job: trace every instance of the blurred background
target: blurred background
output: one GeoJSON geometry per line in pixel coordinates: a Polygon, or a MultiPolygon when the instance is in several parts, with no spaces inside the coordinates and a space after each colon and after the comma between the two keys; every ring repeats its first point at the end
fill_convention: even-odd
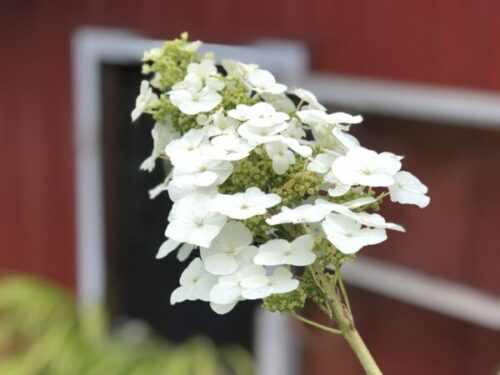
{"type": "MultiPolygon", "coordinates": [[[[407,234],[391,233],[388,242],[364,250],[358,266],[346,274],[359,329],[386,374],[495,374],[500,368],[500,251],[499,228],[500,144],[500,2],[492,0],[395,1],[327,0],[230,1],[104,0],[2,0],[0,4],[0,273],[4,276],[21,273],[52,282],[49,286],[40,281],[2,281],[6,286],[0,290],[0,320],[8,327],[17,326],[35,342],[53,328],[42,318],[25,328],[19,321],[19,311],[40,311],[26,302],[53,300],[48,316],[60,306],[67,309],[97,305],[106,310],[104,319],[119,330],[133,322],[146,325],[160,345],[187,344],[191,338],[205,335],[218,346],[234,344],[256,355],[261,367],[268,369],[270,359],[263,352],[275,354],[274,362],[288,362],[269,374],[361,374],[361,369],[343,340],[286,321],[255,315],[257,305],[243,304],[227,317],[214,316],[204,304],[169,305],[169,293],[177,283],[181,268],[174,259],[154,260],[154,256],[163,239],[168,199],[165,195],[150,202],[146,192],[161,180],[161,170],[151,175],[137,171],[142,160],[150,154],[150,124],[144,119],[131,126],[130,117],[141,78],[139,60],[142,51],[189,30],[190,37],[214,44],[248,46],[242,50],[220,50],[266,66],[291,87],[301,86],[317,93],[320,100],[331,109],[362,113],[366,122],[352,131],[369,148],[405,155],[405,168],[415,173],[430,188],[431,204],[426,210],[386,204],[384,216],[407,227],[407,234]],[[69,302],[47,297],[47,289],[59,291],[69,302]]],[[[15,357],[17,362],[26,362],[26,346],[0,347],[0,364],[15,357]]],[[[49,374],[112,373],[84,366],[79,369],[42,372],[49,374]]],[[[61,320],[86,326],[70,314],[61,320]]],[[[11,374],[39,374],[26,367],[11,374]]],[[[102,353],[87,355],[91,362],[108,355],[102,353]]],[[[136,349],[126,348],[116,356],[125,357],[136,349]]],[[[204,361],[202,356],[187,355],[193,362],[204,361]]],[[[312,309],[307,314],[320,320],[320,314],[312,309]]],[[[210,359],[218,355],[209,343],[210,359]]],[[[249,365],[243,356],[239,368],[249,365]]],[[[152,368],[139,373],[158,373],[152,368]]]]}

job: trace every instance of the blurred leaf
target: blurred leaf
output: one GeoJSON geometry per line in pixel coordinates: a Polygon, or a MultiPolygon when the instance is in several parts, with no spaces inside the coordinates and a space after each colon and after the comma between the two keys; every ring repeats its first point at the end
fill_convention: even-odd
{"type": "Polygon", "coordinates": [[[77,314],[75,304],[70,295],[63,290],[40,280],[26,277],[11,277],[0,279],[0,374],[6,375],[250,375],[254,373],[253,361],[248,353],[239,347],[216,348],[211,341],[201,337],[190,340],[184,344],[175,346],[153,337],[139,343],[126,340],[126,335],[109,335],[106,324],[107,318],[102,308],[89,309],[77,314]]]}

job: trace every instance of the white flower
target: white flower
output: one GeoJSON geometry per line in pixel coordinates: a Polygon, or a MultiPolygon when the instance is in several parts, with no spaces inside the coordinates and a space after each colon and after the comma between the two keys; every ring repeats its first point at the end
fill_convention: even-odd
{"type": "Polygon", "coordinates": [[[158,251],[156,255],[156,259],[160,259],[165,257],[168,255],[178,247],[179,247],[180,243],[177,241],[171,239],[167,239],[167,240],[163,242],[158,251]]]}
{"type": "Polygon", "coordinates": [[[222,97],[217,91],[207,86],[200,89],[193,87],[185,89],[175,89],[169,92],[170,101],[182,112],[189,115],[195,115],[199,113],[211,111],[221,103],[222,97]]]}
{"type": "Polygon", "coordinates": [[[288,148],[285,144],[279,141],[274,142],[266,143],[265,148],[269,157],[271,158],[272,162],[272,167],[276,174],[281,175],[285,173],[288,170],[289,166],[295,162],[295,157],[293,153],[288,148]]]}
{"type": "Polygon", "coordinates": [[[195,177],[194,182],[195,186],[210,186],[216,184],[221,184],[229,177],[233,170],[233,166],[229,161],[219,160],[213,160],[205,158],[202,151],[198,149],[199,153],[193,153],[185,155],[182,161],[177,161],[173,172],[173,178],[186,175],[195,177]]]}
{"type": "Polygon", "coordinates": [[[238,129],[239,135],[248,140],[252,144],[257,145],[281,140],[284,136],[277,134],[279,133],[287,128],[287,123],[283,123],[269,127],[257,127],[246,124],[242,124],[238,129]]]}
{"type": "Polygon", "coordinates": [[[283,207],[281,212],[265,220],[268,225],[275,225],[287,223],[297,224],[302,223],[314,223],[323,220],[326,216],[332,212],[331,206],[324,204],[318,204],[314,205],[310,204],[306,204],[293,208],[283,207]]]}
{"type": "Polygon", "coordinates": [[[379,228],[361,228],[361,224],[355,220],[340,214],[334,213],[328,215],[321,225],[329,241],[342,253],[348,254],[357,253],[363,246],[377,244],[387,239],[385,229],[379,228]]]}
{"type": "Polygon", "coordinates": [[[197,300],[208,301],[210,289],[215,285],[217,278],[205,271],[200,258],[195,258],[182,273],[180,279],[180,286],[172,292],[170,300],[171,305],[188,300],[193,301],[197,300]]]}
{"type": "Polygon", "coordinates": [[[246,158],[254,148],[246,140],[234,135],[227,134],[214,137],[211,141],[211,147],[206,147],[203,151],[203,156],[208,159],[234,161],[240,160],[246,158]]]}
{"type": "Polygon", "coordinates": [[[351,210],[368,205],[376,201],[376,199],[372,197],[363,197],[341,204],[329,202],[323,199],[317,199],[315,203],[316,207],[322,207],[325,211],[329,209],[332,212],[342,215],[363,225],[369,227],[386,229],[390,229],[403,232],[405,231],[403,227],[397,224],[386,222],[384,218],[379,214],[363,212],[354,212],[351,210]]]}
{"type": "Polygon", "coordinates": [[[164,153],[165,146],[174,139],[179,137],[179,135],[169,124],[165,124],[158,122],[156,122],[151,132],[153,140],[153,152],[148,158],[144,160],[140,167],[141,170],[145,170],[151,172],[155,166],[155,162],[158,157],[164,153]]]}
{"type": "Polygon", "coordinates": [[[326,174],[331,168],[333,162],[338,156],[330,152],[324,152],[316,155],[312,161],[307,165],[307,170],[321,174],[326,174]]]}
{"type": "Polygon", "coordinates": [[[187,68],[188,74],[193,74],[197,75],[201,79],[205,80],[211,76],[217,75],[217,69],[212,59],[203,59],[200,63],[194,62],[189,64],[187,68]]]}
{"type": "Polygon", "coordinates": [[[400,171],[394,176],[395,182],[393,185],[389,186],[390,198],[392,202],[397,202],[403,204],[414,204],[422,208],[426,207],[430,202],[430,198],[424,194],[428,193],[428,188],[416,177],[410,173],[405,171],[400,171]]]}
{"type": "Polygon", "coordinates": [[[154,93],[148,81],[142,80],[140,87],[140,93],[136,99],[136,105],[134,109],[131,114],[132,121],[135,121],[151,104],[151,102],[158,100],[158,96],[154,93]]]}
{"type": "Polygon", "coordinates": [[[237,271],[238,267],[248,263],[256,253],[257,249],[250,245],[253,241],[252,233],[240,222],[229,221],[222,229],[219,234],[212,242],[210,248],[202,250],[202,257],[205,269],[210,273],[216,275],[228,275],[237,271]]]}
{"type": "Polygon", "coordinates": [[[254,64],[245,64],[234,60],[228,59],[222,59],[222,65],[224,69],[228,73],[228,77],[232,77],[237,78],[243,80],[247,75],[249,73],[257,69],[258,69],[258,65],[254,64]]]}
{"type": "Polygon", "coordinates": [[[353,148],[359,147],[360,145],[359,141],[353,136],[349,134],[344,131],[339,127],[335,127],[332,131],[332,133],[340,144],[347,150],[349,150],[353,148]]]}
{"type": "Polygon", "coordinates": [[[183,243],[178,250],[177,255],[177,259],[181,262],[183,262],[188,259],[194,249],[194,245],[183,243]]]}
{"type": "Polygon", "coordinates": [[[295,103],[284,93],[278,94],[274,94],[262,93],[261,96],[264,101],[272,105],[276,110],[284,113],[289,114],[296,111],[295,103]]]}
{"type": "Polygon", "coordinates": [[[234,219],[244,220],[257,215],[265,214],[268,208],[275,206],[281,202],[281,197],[276,194],[266,194],[256,187],[250,187],[243,193],[238,193],[231,195],[219,194],[210,201],[208,208],[213,211],[224,215],[234,219]]]}
{"type": "MultiPolygon", "coordinates": [[[[281,141],[284,143],[292,150],[296,153],[305,158],[309,158],[312,153],[312,149],[308,146],[300,143],[297,139],[289,137],[283,137],[281,141]]],[[[303,143],[307,141],[302,141],[303,143]]]]}
{"type": "Polygon", "coordinates": [[[239,104],[236,108],[229,111],[228,115],[233,118],[241,121],[245,124],[254,127],[264,128],[282,124],[290,118],[286,113],[276,111],[272,105],[264,102],[260,102],[250,106],[243,104],[239,104]]]}
{"type": "Polygon", "coordinates": [[[163,242],[158,251],[156,255],[156,259],[161,259],[167,256],[172,252],[178,248],[178,252],[177,257],[179,261],[183,261],[187,259],[191,253],[194,247],[190,244],[182,244],[176,241],[171,239],[167,239],[167,240],[163,242]]]}
{"type": "Polygon", "coordinates": [[[219,277],[217,282],[210,291],[209,296],[210,302],[219,305],[232,305],[241,299],[244,288],[243,284],[246,284],[247,288],[252,287],[256,280],[265,279],[256,286],[260,287],[267,282],[267,278],[264,267],[257,265],[249,265],[242,268],[232,275],[224,276],[219,277]]]}
{"type": "Polygon", "coordinates": [[[335,183],[333,188],[329,188],[328,190],[328,194],[333,197],[339,197],[344,195],[350,190],[351,186],[349,185],[343,184],[339,182],[335,183]]]}
{"type": "Polygon", "coordinates": [[[278,94],[283,93],[287,89],[285,85],[277,83],[274,76],[268,71],[261,69],[256,69],[247,73],[246,78],[246,82],[251,89],[259,93],[263,93],[278,94]]]}
{"type": "MultiPolygon", "coordinates": [[[[239,126],[240,122],[237,120],[225,115],[223,110],[219,109],[204,121],[197,120],[202,125],[204,125],[203,130],[207,136],[215,136],[225,134],[233,135],[237,136],[237,127],[239,126]]],[[[207,116],[205,115],[197,115],[200,116],[207,116]]]]}
{"type": "Polygon", "coordinates": [[[203,86],[203,82],[202,78],[195,74],[188,74],[184,77],[183,81],[181,81],[172,86],[173,91],[174,90],[178,90],[183,89],[187,90],[192,88],[198,91],[202,89],[204,85],[203,86]]]}
{"type": "Polygon", "coordinates": [[[196,185],[197,177],[193,175],[182,175],[172,179],[168,184],[166,188],[168,191],[169,196],[172,201],[175,202],[184,197],[189,195],[200,194],[207,196],[215,196],[217,192],[216,185],[202,186],[196,185]]]}
{"type": "Polygon", "coordinates": [[[205,59],[198,63],[194,62],[194,63],[189,64],[187,70],[188,74],[193,74],[204,80],[206,84],[206,86],[218,91],[224,87],[224,83],[218,74],[217,69],[212,59],[205,59]]]}
{"type": "Polygon", "coordinates": [[[402,232],[405,232],[404,228],[397,224],[384,221],[386,220],[381,215],[374,213],[361,212],[357,213],[353,213],[349,217],[357,221],[363,225],[369,227],[377,228],[390,229],[402,232]]]}
{"type": "Polygon", "coordinates": [[[335,126],[349,125],[353,124],[357,124],[362,122],[362,116],[353,116],[346,113],[340,112],[329,114],[321,110],[311,109],[303,110],[297,112],[297,114],[301,120],[303,122],[308,125],[315,126],[315,125],[326,126],[330,125],[335,126]]]}
{"type": "Polygon", "coordinates": [[[179,242],[183,242],[198,246],[209,247],[212,241],[219,233],[226,221],[226,217],[215,212],[208,211],[207,208],[210,198],[202,195],[191,195],[183,198],[176,202],[172,208],[169,218],[170,222],[165,233],[167,237],[179,242]]]}
{"type": "Polygon", "coordinates": [[[375,187],[387,187],[395,183],[394,175],[398,172],[401,167],[400,157],[388,152],[384,152],[379,154],[374,151],[359,147],[357,147],[349,150],[345,156],[338,157],[332,164],[332,174],[341,182],[348,185],[361,185],[375,187]]]}
{"type": "Polygon", "coordinates": [[[191,129],[182,136],[181,138],[173,140],[165,147],[165,152],[167,156],[171,159],[173,164],[176,165],[176,159],[183,159],[187,153],[198,153],[198,149],[203,145],[209,144],[208,143],[205,132],[200,129],[191,129]]]}
{"type": "Polygon", "coordinates": [[[312,264],[316,258],[316,256],[313,252],[314,241],[312,237],[306,234],[298,237],[291,242],[291,243],[283,239],[273,239],[260,246],[258,253],[254,258],[255,264],[267,266],[287,265],[304,266],[312,264]]]}
{"type": "Polygon", "coordinates": [[[302,127],[301,123],[295,118],[291,118],[286,129],[281,134],[287,137],[298,139],[301,139],[306,137],[306,133],[302,127]]]}
{"type": "Polygon", "coordinates": [[[252,277],[248,277],[244,280],[242,282],[243,289],[241,293],[242,297],[251,300],[256,299],[265,298],[273,294],[279,294],[291,292],[299,287],[299,281],[293,278],[292,274],[286,267],[278,267],[274,269],[272,276],[263,276],[257,275],[252,277]]]}
{"type": "Polygon", "coordinates": [[[319,103],[315,95],[306,89],[298,88],[293,91],[294,96],[295,95],[304,102],[306,102],[308,105],[306,109],[313,109],[322,111],[326,111],[325,107],[319,103]]]}

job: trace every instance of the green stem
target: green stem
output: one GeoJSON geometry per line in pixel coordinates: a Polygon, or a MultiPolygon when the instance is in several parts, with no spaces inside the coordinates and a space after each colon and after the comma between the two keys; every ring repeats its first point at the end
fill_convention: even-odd
{"type": "MultiPolygon", "coordinates": [[[[343,336],[346,340],[357,357],[366,374],[369,375],[382,375],[382,373],[370,352],[356,329],[351,311],[344,305],[335,285],[332,285],[328,278],[324,273],[321,272],[316,275],[318,275],[320,283],[333,312],[334,318],[343,336]]],[[[340,272],[340,268],[335,271],[339,273],[339,280],[341,279],[340,272]]],[[[345,294],[345,299],[347,299],[347,294],[345,294]]]]}
{"type": "Polygon", "coordinates": [[[342,331],[331,327],[326,326],[314,321],[308,319],[292,311],[291,314],[292,316],[306,324],[310,325],[311,326],[322,330],[329,333],[337,334],[342,335],[342,331]]]}

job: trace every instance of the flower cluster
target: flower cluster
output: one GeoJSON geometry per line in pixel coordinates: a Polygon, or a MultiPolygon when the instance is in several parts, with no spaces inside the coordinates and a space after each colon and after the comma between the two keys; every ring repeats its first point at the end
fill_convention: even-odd
{"type": "Polygon", "coordinates": [[[351,126],[362,122],[362,118],[344,113],[328,113],[312,93],[304,89],[287,90],[286,86],[277,82],[271,73],[257,66],[234,61],[223,61],[217,65],[212,54],[198,54],[199,42],[189,42],[185,36],[145,53],[143,71],[151,78],[142,82],[132,119],[137,119],[143,112],[151,115],[156,122],[152,131],[154,145],[152,154],[142,164],[141,169],[153,170],[157,159],[166,159],[172,168],[167,178],[149,193],[152,197],[166,190],[173,202],[165,234],[167,238],[156,256],[161,258],[176,250],[180,261],[191,259],[180,278],[180,285],[171,295],[171,304],[189,300],[208,301],[215,313],[227,313],[241,300],[266,299],[266,303],[280,310],[301,305],[308,298],[321,298],[320,291],[316,290],[306,269],[314,265],[320,267],[337,266],[364,247],[380,243],[387,238],[387,230],[405,231],[401,226],[386,221],[377,211],[384,197],[388,196],[391,201],[425,207],[429,202],[426,186],[410,173],[402,170],[401,157],[389,152],[378,153],[363,147],[348,131],[351,126]]]}

